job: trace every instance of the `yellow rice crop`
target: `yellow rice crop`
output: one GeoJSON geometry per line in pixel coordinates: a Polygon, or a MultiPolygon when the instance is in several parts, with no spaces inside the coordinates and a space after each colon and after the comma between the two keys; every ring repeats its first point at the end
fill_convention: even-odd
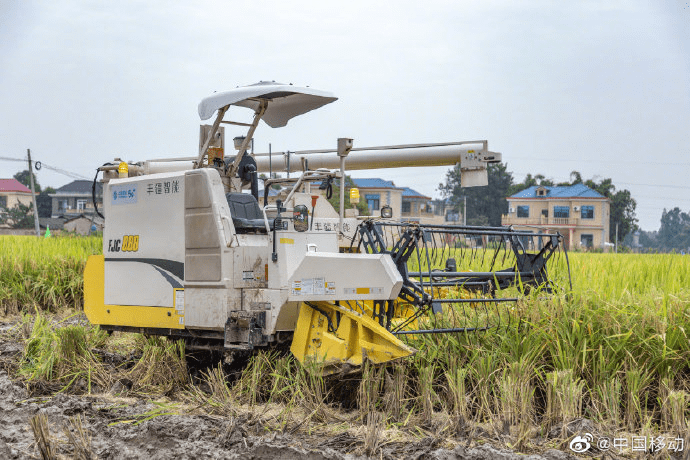
{"type": "Polygon", "coordinates": [[[59,308],[66,307],[80,308],[83,302],[83,270],[88,255],[101,253],[102,248],[101,237],[63,237],[41,238],[30,236],[0,236],[0,314],[33,308],[54,311],[59,308]]]}

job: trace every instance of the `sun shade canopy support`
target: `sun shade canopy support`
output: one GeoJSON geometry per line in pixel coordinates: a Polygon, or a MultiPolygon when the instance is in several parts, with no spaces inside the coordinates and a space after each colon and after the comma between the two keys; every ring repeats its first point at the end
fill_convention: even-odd
{"type": "Polygon", "coordinates": [[[214,94],[204,99],[199,103],[198,110],[199,115],[202,120],[208,120],[217,111],[216,119],[203,146],[200,151],[195,167],[200,168],[211,141],[214,137],[221,123],[240,124],[236,122],[226,122],[223,118],[231,105],[249,108],[255,111],[254,119],[251,124],[242,124],[250,127],[248,133],[244,140],[231,169],[235,169],[248,145],[259,122],[262,118],[271,128],[283,127],[293,118],[335,101],[337,98],[331,93],[310,88],[300,87],[272,82],[258,82],[260,83],[244,87],[239,87],[229,91],[214,94]]]}

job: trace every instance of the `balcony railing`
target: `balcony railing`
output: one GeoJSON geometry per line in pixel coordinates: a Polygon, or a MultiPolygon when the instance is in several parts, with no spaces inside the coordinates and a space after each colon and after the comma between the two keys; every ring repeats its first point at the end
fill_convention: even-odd
{"type": "Polygon", "coordinates": [[[437,214],[432,211],[428,212],[424,211],[420,212],[421,211],[413,212],[408,212],[402,211],[400,216],[407,217],[432,217],[437,214]]]}
{"type": "Polygon", "coordinates": [[[514,225],[537,226],[547,226],[551,225],[576,227],[579,226],[597,226],[601,227],[601,224],[593,219],[569,218],[548,217],[530,218],[519,218],[508,215],[502,215],[502,225],[514,225]]]}

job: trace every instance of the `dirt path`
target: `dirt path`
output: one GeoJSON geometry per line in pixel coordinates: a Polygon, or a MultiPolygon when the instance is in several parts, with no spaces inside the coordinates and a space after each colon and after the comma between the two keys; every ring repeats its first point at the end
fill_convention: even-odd
{"type": "MultiPolygon", "coordinates": [[[[44,415],[47,419],[52,447],[59,458],[87,458],[118,459],[273,459],[328,460],[365,458],[362,439],[347,433],[329,437],[299,433],[293,435],[267,431],[264,427],[243,417],[234,418],[208,415],[188,414],[165,415],[174,403],[153,402],[142,397],[120,398],[108,394],[98,395],[60,395],[31,397],[21,382],[12,379],[9,373],[22,356],[23,344],[17,340],[7,340],[7,335],[0,334],[0,459],[41,458],[30,422],[35,415],[44,415]],[[67,429],[74,438],[70,443],[67,429]]],[[[459,446],[452,450],[439,448],[439,440],[427,439],[384,444],[376,453],[375,458],[400,459],[501,459],[558,460],[575,458],[571,454],[553,450],[540,455],[525,456],[497,449],[488,444],[472,447],[459,446]]],[[[0,333],[7,330],[10,324],[0,322],[0,333]]]]}

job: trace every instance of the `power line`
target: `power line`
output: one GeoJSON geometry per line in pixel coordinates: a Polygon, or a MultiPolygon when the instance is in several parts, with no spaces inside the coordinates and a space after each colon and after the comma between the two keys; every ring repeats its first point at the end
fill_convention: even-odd
{"type": "MultiPolygon", "coordinates": [[[[567,159],[547,158],[525,157],[517,157],[511,156],[509,160],[529,160],[549,162],[581,162],[581,159],[567,159]]],[[[644,164],[653,165],[680,166],[690,166],[690,163],[684,162],[668,162],[646,161],[637,161],[633,163],[636,165],[646,165],[644,164]]],[[[631,163],[629,162],[611,161],[601,161],[597,160],[597,164],[605,164],[628,165],[631,163]]]]}
{"type": "Polygon", "coordinates": [[[15,158],[5,157],[0,156],[0,160],[13,161],[23,162],[28,161],[25,159],[19,159],[15,158]]]}
{"type": "Polygon", "coordinates": [[[658,187],[672,188],[681,189],[690,189],[690,186],[679,186],[673,185],[651,184],[645,184],[633,183],[619,182],[620,184],[627,185],[643,186],[658,187]]]}
{"type": "MultiPolygon", "coordinates": [[[[44,167],[48,169],[71,178],[76,179],[86,180],[90,180],[89,178],[76,173],[59,168],[34,160],[33,162],[36,167],[37,171],[44,167]]],[[[7,157],[0,156],[0,160],[22,162],[26,162],[28,159],[23,159],[7,157]]]]}

